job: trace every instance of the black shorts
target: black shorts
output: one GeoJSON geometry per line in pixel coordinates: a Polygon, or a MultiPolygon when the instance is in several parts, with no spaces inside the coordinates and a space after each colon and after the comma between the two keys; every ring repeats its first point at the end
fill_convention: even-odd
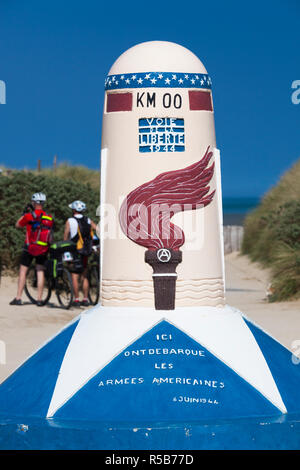
{"type": "Polygon", "coordinates": [[[23,250],[20,261],[20,264],[26,266],[26,267],[30,267],[31,264],[34,258],[35,258],[36,262],[36,264],[44,266],[47,259],[47,254],[40,255],[36,256],[31,255],[28,251],[26,247],[24,247],[23,250]]]}
{"type": "Polygon", "coordinates": [[[73,264],[73,268],[71,271],[76,274],[82,274],[85,269],[86,269],[88,262],[88,256],[85,256],[78,253],[75,254],[73,264]]]}

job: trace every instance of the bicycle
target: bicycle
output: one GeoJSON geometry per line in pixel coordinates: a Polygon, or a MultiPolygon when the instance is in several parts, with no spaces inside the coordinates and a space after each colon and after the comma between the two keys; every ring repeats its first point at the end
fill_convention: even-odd
{"type": "Polygon", "coordinates": [[[88,272],[87,274],[89,283],[89,287],[88,296],[89,300],[92,305],[96,305],[98,302],[100,293],[99,276],[100,263],[99,262],[99,245],[93,247],[93,253],[90,258],[88,265],[88,272]]]}
{"type": "MultiPolygon", "coordinates": [[[[59,303],[64,309],[68,309],[71,307],[73,300],[73,288],[71,275],[67,268],[63,265],[62,256],[60,252],[54,256],[49,258],[46,263],[45,278],[43,293],[41,301],[43,306],[49,302],[53,289],[55,292],[59,303]]],[[[30,266],[27,273],[25,285],[25,293],[32,303],[37,303],[37,275],[36,264],[30,266]]],[[[55,244],[53,250],[55,250],[58,244],[55,244]]]]}

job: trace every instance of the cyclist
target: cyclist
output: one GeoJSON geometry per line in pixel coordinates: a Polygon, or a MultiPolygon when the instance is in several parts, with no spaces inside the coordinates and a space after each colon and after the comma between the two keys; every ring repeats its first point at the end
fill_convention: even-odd
{"type": "Polygon", "coordinates": [[[25,208],[22,216],[16,223],[16,228],[22,228],[26,227],[26,237],[20,261],[19,276],[18,280],[17,295],[10,303],[10,305],[22,305],[21,298],[25,284],[27,271],[31,264],[34,257],[36,261],[37,277],[37,282],[38,292],[36,306],[42,306],[43,304],[41,300],[45,281],[45,263],[47,258],[47,254],[52,235],[53,218],[42,209],[46,201],[46,197],[44,193],[36,193],[32,195],[31,202],[25,208]]]}
{"type": "Polygon", "coordinates": [[[88,297],[89,283],[87,275],[87,268],[88,256],[92,253],[93,231],[97,228],[95,223],[89,218],[83,215],[83,213],[86,209],[86,204],[79,200],[77,200],[68,205],[72,210],[73,215],[66,221],[64,233],[64,240],[71,240],[77,244],[77,260],[75,260],[76,271],[71,272],[75,299],[74,298],[73,306],[77,307],[84,306],[84,307],[89,305],[88,297]],[[79,296],[79,279],[82,275],[82,281],[83,299],[80,303],[79,296]]]}

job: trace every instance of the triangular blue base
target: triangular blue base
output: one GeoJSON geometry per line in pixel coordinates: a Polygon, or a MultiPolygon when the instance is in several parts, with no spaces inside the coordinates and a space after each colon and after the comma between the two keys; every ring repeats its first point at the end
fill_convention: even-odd
{"type": "Polygon", "coordinates": [[[250,322],[246,322],[254,336],[267,362],[288,411],[284,415],[250,385],[196,341],[166,321],[161,322],[124,350],[85,384],[50,420],[45,418],[55,387],[61,364],[78,322],[75,321],[50,341],[28,360],[0,386],[0,449],[173,449],[298,449],[300,445],[300,420],[298,391],[300,379],[300,367],[294,364],[290,352],[250,322]]]}
{"type": "Polygon", "coordinates": [[[57,379],[58,373],[67,348],[78,322],[78,320],[66,328],[32,356],[5,381],[0,385],[0,414],[5,414],[11,416],[28,416],[45,417],[47,413],[57,379]]]}
{"type": "Polygon", "coordinates": [[[85,385],[55,413],[54,418],[67,419],[81,419],[91,421],[126,421],[195,421],[213,419],[277,415],[281,415],[280,411],[275,407],[247,382],[193,339],[166,321],[162,321],[150,330],[114,359],[85,385]]]}
{"type": "Polygon", "coordinates": [[[279,418],[255,418],[224,420],[212,420],[206,423],[190,423],[186,422],[173,424],[168,422],[158,423],[145,423],[139,426],[135,423],[119,424],[59,420],[35,419],[21,421],[0,419],[0,449],[37,450],[113,450],[161,450],[246,450],[300,450],[300,414],[296,415],[284,415],[279,418]]]}
{"type": "Polygon", "coordinates": [[[292,360],[292,353],[271,337],[250,322],[246,321],[247,324],[254,336],[267,362],[281,395],[283,401],[286,407],[288,412],[294,412],[299,413],[300,409],[300,397],[299,393],[300,379],[300,364],[297,362],[292,360]]]}

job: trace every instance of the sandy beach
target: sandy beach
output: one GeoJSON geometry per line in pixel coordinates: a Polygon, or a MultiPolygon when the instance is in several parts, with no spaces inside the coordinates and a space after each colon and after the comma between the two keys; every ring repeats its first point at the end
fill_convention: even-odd
{"type": "MultiPolygon", "coordinates": [[[[1,281],[0,292],[0,349],[5,351],[5,357],[0,354],[0,383],[8,376],[44,343],[74,318],[79,315],[81,310],[77,309],[65,310],[59,307],[55,294],[53,294],[48,305],[40,308],[28,302],[24,293],[22,306],[10,306],[9,302],[14,298],[16,289],[16,279],[4,276],[1,281]]],[[[269,274],[267,270],[262,270],[257,264],[251,263],[247,257],[235,252],[225,256],[226,284],[226,299],[228,304],[240,310],[291,351],[293,347],[293,342],[300,339],[300,301],[275,303],[268,303],[266,299],[266,293],[269,282],[269,274]]]]}

